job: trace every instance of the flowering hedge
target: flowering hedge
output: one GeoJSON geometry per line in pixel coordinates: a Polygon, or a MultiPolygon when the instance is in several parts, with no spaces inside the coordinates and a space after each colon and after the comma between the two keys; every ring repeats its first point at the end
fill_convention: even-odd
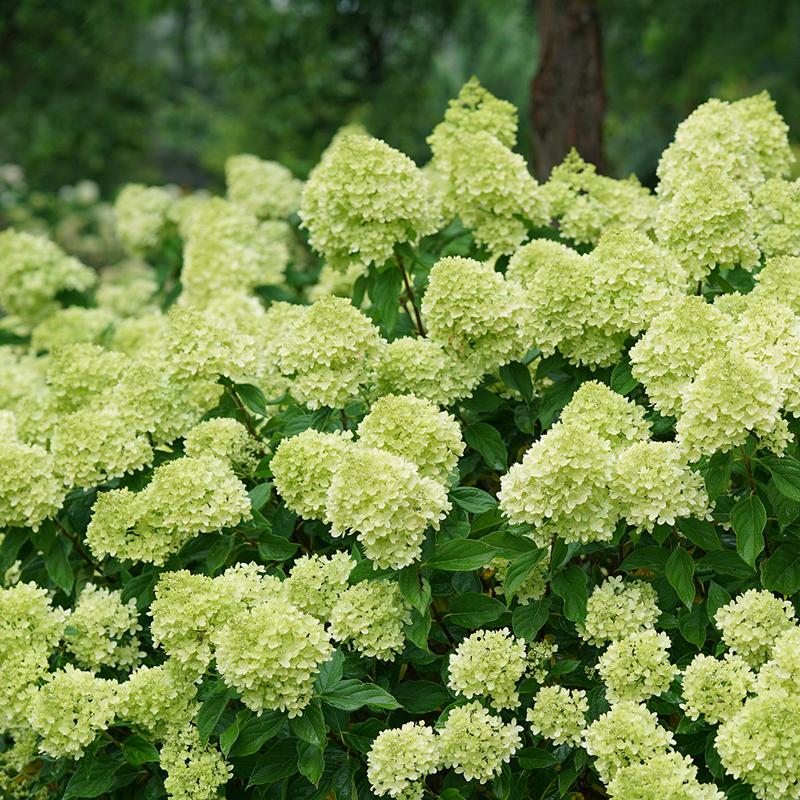
{"type": "Polygon", "coordinates": [[[357,127],[340,131],[304,185],[278,164],[243,155],[229,159],[227,197],[181,196],[167,188],[129,185],[115,202],[116,230],[129,258],[95,273],[47,239],[11,230],[0,234],[0,431],[0,725],[5,796],[16,798],[390,798],[439,800],[606,797],[618,800],[800,799],[800,634],[795,607],[800,589],[800,185],[787,179],[792,159],[786,126],[766,94],[732,103],[710,100],[685,119],[660,161],[656,194],[636,182],[600,176],[574,152],[539,186],[514,150],[517,111],[471,80],[429,137],[433,159],[424,168],[357,127]]]}

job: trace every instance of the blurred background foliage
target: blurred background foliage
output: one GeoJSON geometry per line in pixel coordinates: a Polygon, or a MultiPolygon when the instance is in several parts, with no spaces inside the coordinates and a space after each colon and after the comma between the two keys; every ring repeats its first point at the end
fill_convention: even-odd
{"type": "MultiPolygon", "coordinates": [[[[529,95],[539,53],[536,0],[138,0],[0,0],[0,161],[22,165],[30,186],[51,190],[87,178],[97,181],[106,196],[126,181],[219,187],[225,157],[235,152],[249,152],[283,162],[304,176],[339,125],[355,121],[423,163],[429,156],[424,140],[463,81],[475,73],[492,92],[513,102],[521,109],[520,151],[530,157],[529,95]]],[[[800,0],[761,0],[757,3],[722,0],[598,0],[608,103],[604,129],[608,171],[619,176],[633,171],[652,184],[657,160],[679,121],[710,95],[733,99],[768,88],[791,127],[800,131],[800,0]]]]}

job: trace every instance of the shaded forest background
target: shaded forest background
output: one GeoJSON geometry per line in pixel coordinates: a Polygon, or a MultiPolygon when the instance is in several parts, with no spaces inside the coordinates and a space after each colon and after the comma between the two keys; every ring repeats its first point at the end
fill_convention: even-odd
{"type": "MultiPolygon", "coordinates": [[[[429,156],[424,140],[461,84],[473,73],[493,92],[516,103],[521,113],[520,149],[533,163],[530,101],[531,83],[540,63],[543,6],[535,0],[125,0],[0,0],[0,161],[22,165],[32,186],[51,190],[87,177],[96,180],[107,194],[128,180],[156,183],[173,182],[188,187],[219,184],[225,157],[245,151],[283,162],[304,176],[339,125],[355,121],[423,163],[429,156]]],[[[599,19],[602,75],[606,101],[602,124],[605,171],[619,176],[633,171],[651,183],[659,154],[671,138],[676,124],[709,95],[733,99],[768,88],[793,130],[800,130],[800,0],[761,0],[757,3],[722,0],[581,0],[599,19]]]]}

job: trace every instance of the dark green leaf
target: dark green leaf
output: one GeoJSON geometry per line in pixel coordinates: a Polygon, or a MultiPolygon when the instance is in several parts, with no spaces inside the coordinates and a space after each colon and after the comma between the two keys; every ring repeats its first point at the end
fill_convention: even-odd
{"type": "Polygon", "coordinates": [[[564,605],[564,616],[572,622],[580,622],[585,618],[588,595],[586,573],[577,565],[571,565],[561,572],[557,573],[552,577],[551,586],[554,593],[563,599],[564,605]]]}
{"type": "Polygon", "coordinates": [[[613,390],[619,394],[626,396],[635,389],[638,383],[632,375],[630,362],[626,357],[615,366],[611,374],[610,385],[613,390]]]}
{"type": "Polygon", "coordinates": [[[762,502],[757,495],[753,494],[739,498],[730,513],[731,524],[736,535],[737,547],[737,552],[744,562],[752,567],[758,557],[764,549],[765,544],[763,532],[766,525],[767,515],[762,502]]]}
{"type": "Polygon", "coordinates": [[[249,410],[258,415],[264,417],[270,416],[266,399],[261,389],[256,386],[249,384],[236,384],[233,390],[242,402],[249,410]]]}
{"type": "Polygon", "coordinates": [[[670,555],[670,551],[665,548],[653,546],[644,546],[636,549],[623,561],[620,568],[625,571],[635,570],[645,568],[651,570],[656,573],[663,573],[670,555]]]}
{"type": "Polygon", "coordinates": [[[466,443],[480,454],[487,465],[493,470],[504,471],[507,466],[508,456],[506,446],[499,432],[487,423],[479,422],[464,428],[463,437],[466,443]]]}
{"type": "Polygon", "coordinates": [[[371,277],[369,291],[370,298],[378,315],[378,319],[389,335],[394,330],[399,314],[399,301],[403,280],[400,268],[389,267],[381,271],[376,271],[371,277]]]}
{"type": "Polygon", "coordinates": [[[679,625],[679,629],[682,635],[689,643],[694,645],[700,651],[705,643],[708,620],[705,606],[701,604],[697,604],[688,609],[681,609],[678,617],[679,625]]]}
{"type": "Polygon", "coordinates": [[[259,556],[266,561],[283,561],[293,556],[297,550],[298,544],[283,537],[270,533],[260,534],[258,545],[259,556]]]}
{"type": "Polygon", "coordinates": [[[495,550],[482,540],[458,539],[443,542],[437,545],[430,560],[426,566],[435,569],[446,571],[468,571],[477,569],[487,565],[495,554],[495,550]]]}
{"type": "Polygon", "coordinates": [[[497,507],[497,500],[485,491],[474,487],[456,487],[450,491],[450,496],[455,504],[469,513],[477,514],[481,514],[494,509],[497,507]]]}
{"type": "Polygon", "coordinates": [[[427,714],[448,704],[452,699],[446,689],[439,684],[427,681],[407,681],[396,686],[394,692],[396,698],[406,710],[413,714],[427,714]]]}
{"type": "Polygon", "coordinates": [[[731,550],[723,550],[709,553],[701,558],[697,565],[701,569],[742,579],[750,578],[753,574],[753,568],[748,565],[741,559],[737,553],[731,550]]]}
{"type": "Polygon", "coordinates": [[[122,745],[122,752],[128,763],[138,766],[147,763],[155,763],[159,761],[159,754],[155,746],[141,735],[135,734],[126,738],[122,745]]]}
{"type": "Polygon", "coordinates": [[[322,746],[304,741],[298,741],[297,746],[297,763],[300,774],[307,778],[309,782],[316,786],[318,785],[325,766],[325,762],[322,746]]]}
{"type": "Polygon", "coordinates": [[[261,510],[268,501],[272,493],[272,483],[268,482],[264,482],[249,490],[248,494],[252,508],[256,510],[261,510]]]}
{"type": "Polygon", "coordinates": [[[713,622],[717,610],[731,601],[731,596],[726,589],[712,580],[709,584],[708,590],[707,609],[707,613],[709,620],[713,622]]]}
{"type": "Polygon", "coordinates": [[[333,653],[330,659],[321,665],[315,683],[315,691],[321,693],[325,691],[341,680],[343,674],[344,664],[344,655],[341,650],[336,649],[333,653]]]}
{"type": "Polygon", "coordinates": [[[399,571],[398,578],[398,583],[402,594],[405,599],[410,605],[421,613],[425,611],[430,603],[431,595],[430,585],[426,578],[421,578],[418,569],[416,565],[411,565],[399,571]]]}
{"type": "Polygon", "coordinates": [[[519,556],[510,563],[507,569],[503,583],[504,594],[508,603],[512,597],[548,553],[547,549],[541,548],[519,556]]]}
{"type": "Polygon", "coordinates": [[[220,684],[215,689],[211,695],[205,701],[200,708],[197,718],[197,722],[198,732],[202,741],[206,741],[216,725],[229,700],[229,690],[225,686],[220,684]]]}
{"type": "Polygon", "coordinates": [[[773,456],[764,456],[758,459],[769,469],[776,487],[786,497],[794,501],[800,501],[800,462],[788,456],[781,457],[773,456]]]}
{"type": "Polygon", "coordinates": [[[707,552],[722,549],[722,545],[713,525],[705,521],[694,519],[682,519],[677,522],[677,526],[679,530],[687,539],[707,552]]]}
{"type": "Polygon", "coordinates": [[[779,546],[763,565],[763,583],[765,588],[788,597],[793,595],[800,590],[800,541],[793,540],[779,546]]]}
{"type": "Polygon", "coordinates": [[[693,578],[695,567],[692,557],[685,549],[678,547],[673,550],[666,563],[665,572],[668,582],[674,588],[680,599],[689,609],[693,605],[695,594],[695,588],[693,578]]]}
{"type": "Polygon", "coordinates": [[[320,745],[324,744],[327,734],[327,728],[319,701],[314,699],[304,710],[303,715],[289,719],[289,730],[299,739],[308,743],[320,745]]]}
{"type": "Polygon", "coordinates": [[[235,743],[231,748],[230,755],[234,757],[243,757],[258,752],[265,743],[279,732],[285,721],[285,716],[278,711],[263,711],[261,716],[253,716],[241,727],[235,743]]]}
{"type": "MultiPolygon", "coordinates": [[[[230,750],[238,738],[243,720],[242,712],[240,712],[222,733],[219,738],[220,749],[226,757],[230,750]]],[[[249,714],[249,712],[244,713],[249,714]]]]}
{"type": "Polygon", "coordinates": [[[534,747],[526,747],[516,752],[516,759],[522,768],[528,770],[537,770],[550,768],[559,764],[558,759],[550,752],[546,750],[534,747]]]}
{"type": "Polygon", "coordinates": [[[537,634],[547,621],[550,609],[550,598],[545,596],[538,599],[532,600],[526,605],[521,605],[516,608],[512,617],[512,625],[514,633],[530,642],[535,641],[537,634]]]}
{"type": "Polygon", "coordinates": [[[429,607],[422,612],[416,608],[412,608],[411,613],[411,622],[405,626],[405,635],[411,642],[424,651],[428,651],[428,639],[430,632],[432,621],[429,607]]]}
{"type": "Polygon", "coordinates": [[[51,544],[44,552],[44,559],[45,567],[50,578],[65,594],[70,594],[74,583],[74,574],[67,555],[68,545],[66,540],[57,534],[52,540],[51,544]]]}
{"type": "Polygon", "coordinates": [[[521,555],[537,550],[536,544],[530,538],[513,534],[503,531],[498,531],[484,536],[480,541],[496,549],[497,556],[513,560],[521,555]]]}
{"type": "Polygon", "coordinates": [[[506,606],[495,598],[475,592],[471,592],[455,597],[450,604],[450,612],[446,618],[447,622],[469,628],[475,628],[494,621],[507,611],[506,606]]]}
{"type": "Polygon", "coordinates": [[[286,739],[277,742],[260,756],[251,774],[247,788],[274,783],[297,772],[297,739],[286,739]]]}
{"type": "Polygon", "coordinates": [[[709,460],[704,473],[704,477],[707,491],[711,500],[715,499],[727,491],[730,484],[733,463],[731,453],[716,453],[709,460]]]}
{"type": "Polygon", "coordinates": [[[524,365],[518,362],[512,362],[500,367],[499,372],[502,381],[511,389],[519,393],[527,402],[531,401],[533,394],[533,386],[531,376],[528,368],[524,365]]]}
{"type": "Polygon", "coordinates": [[[99,757],[95,754],[89,753],[82,760],[70,778],[65,789],[62,800],[71,800],[71,798],[95,798],[109,791],[114,785],[116,772],[120,768],[122,761],[112,757],[99,757]]]}
{"type": "Polygon", "coordinates": [[[392,710],[401,707],[394,697],[385,690],[374,684],[364,683],[356,679],[344,679],[320,694],[320,696],[324,702],[333,707],[346,711],[354,711],[366,705],[372,708],[392,710]]]}

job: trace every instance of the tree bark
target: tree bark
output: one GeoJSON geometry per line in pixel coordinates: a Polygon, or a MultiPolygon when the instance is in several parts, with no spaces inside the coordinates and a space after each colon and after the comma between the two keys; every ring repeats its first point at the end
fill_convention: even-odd
{"type": "Polygon", "coordinates": [[[538,70],[531,84],[531,117],[534,169],[538,180],[545,180],[554,166],[560,163],[573,146],[586,161],[594,163],[601,171],[604,167],[602,129],[606,103],[600,21],[597,0],[537,0],[540,59],[538,70]]]}

